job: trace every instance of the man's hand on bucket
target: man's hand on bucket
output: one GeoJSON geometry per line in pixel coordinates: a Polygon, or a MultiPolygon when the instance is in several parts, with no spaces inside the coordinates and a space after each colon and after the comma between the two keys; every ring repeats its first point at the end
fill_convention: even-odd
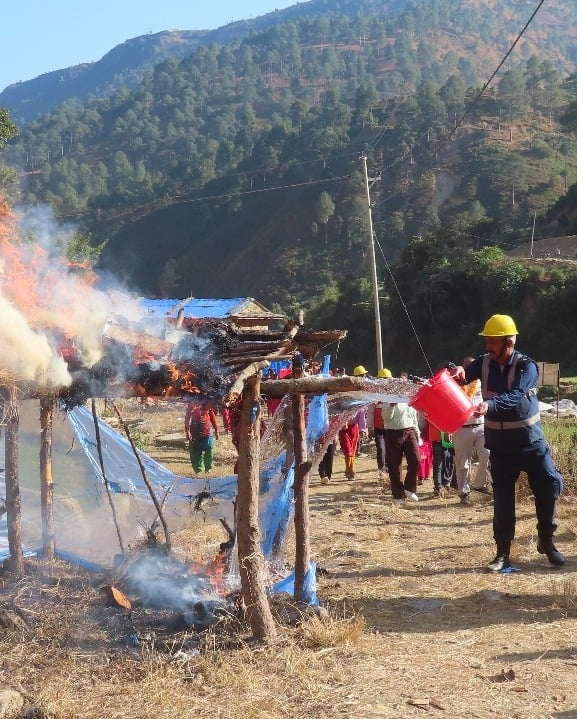
{"type": "Polygon", "coordinates": [[[465,379],[465,370],[463,366],[452,365],[452,366],[447,368],[451,376],[457,380],[461,381],[465,379]]]}
{"type": "Polygon", "coordinates": [[[488,406],[487,402],[482,402],[474,408],[474,412],[473,413],[475,417],[477,417],[484,416],[488,411],[488,406]]]}

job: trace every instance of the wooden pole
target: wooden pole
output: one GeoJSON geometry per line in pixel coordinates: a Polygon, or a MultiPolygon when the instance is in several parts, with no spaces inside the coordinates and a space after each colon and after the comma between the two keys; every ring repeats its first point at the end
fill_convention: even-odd
{"type": "Polygon", "coordinates": [[[239,566],[242,593],[248,620],[255,638],[271,642],[276,636],[276,629],[266,595],[264,576],[264,560],[261,544],[261,535],[258,520],[260,429],[259,379],[258,375],[247,379],[241,409],[238,467],[237,512],[237,535],[239,566]]]}
{"type": "Polygon", "coordinates": [[[55,532],[53,506],[52,444],[53,438],[53,397],[41,397],[40,404],[40,480],[41,502],[42,538],[42,552],[45,559],[53,560],[55,555],[55,532]]]}
{"type": "MultiPolygon", "coordinates": [[[[304,586],[305,576],[310,564],[309,504],[309,475],[311,464],[307,457],[305,412],[305,402],[303,394],[295,394],[292,398],[292,409],[294,440],[295,474],[294,492],[295,498],[295,513],[294,517],[295,533],[295,578],[294,597],[296,601],[305,601],[304,586]]],[[[302,365],[293,361],[293,377],[298,380],[302,375],[302,365]]]]}
{"type": "Polygon", "coordinates": [[[171,540],[170,533],[167,522],[164,515],[162,506],[157,497],[151,484],[145,469],[142,459],[134,442],[131,436],[129,428],[127,424],[123,419],[119,411],[114,402],[111,402],[112,406],[124,430],[140,469],[142,477],[157,512],[158,518],[163,528],[165,539],[165,548],[169,553],[171,550],[171,540]]]}
{"type": "Polygon", "coordinates": [[[19,461],[18,446],[19,418],[18,409],[15,400],[12,400],[5,432],[5,468],[6,502],[8,533],[8,540],[10,555],[9,567],[12,572],[19,576],[24,576],[24,564],[21,537],[21,500],[19,480],[19,461]]]}
{"type": "Polygon", "coordinates": [[[100,467],[107,494],[108,500],[116,530],[119,543],[122,554],[126,553],[125,551],[114,505],[104,463],[98,418],[96,410],[95,398],[92,398],[91,407],[95,431],[96,443],[100,467]]]}
{"type": "Polygon", "coordinates": [[[344,376],[328,377],[320,375],[315,375],[298,378],[262,381],[260,390],[263,395],[270,397],[282,397],[287,394],[310,393],[316,393],[320,394],[324,393],[354,391],[363,390],[366,383],[363,377],[344,376]]]}
{"type": "Polygon", "coordinates": [[[253,363],[241,371],[235,381],[230,388],[222,403],[227,406],[235,403],[243,393],[248,378],[257,375],[262,370],[269,367],[270,363],[267,361],[263,361],[253,363]]]}

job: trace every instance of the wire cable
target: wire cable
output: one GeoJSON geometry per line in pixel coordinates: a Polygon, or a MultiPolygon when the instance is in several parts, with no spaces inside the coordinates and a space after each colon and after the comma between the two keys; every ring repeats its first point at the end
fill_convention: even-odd
{"type": "Polygon", "coordinates": [[[422,344],[407,307],[402,296],[393,274],[392,269],[388,261],[381,245],[375,235],[375,242],[383,258],[392,283],[412,331],[426,364],[430,374],[432,375],[433,373],[430,363],[422,344]]]}
{"type": "MultiPolygon", "coordinates": [[[[437,152],[444,148],[453,137],[457,130],[481,98],[489,86],[517,45],[543,5],[546,0],[540,0],[537,6],[530,17],[516,37],[512,44],[482,88],[469,104],[455,126],[437,150],[437,152]]],[[[417,343],[431,375],[432,369],[416,329],[392,272],[391,267],[381,245],[373,232],[373,237],[384,261],[387,271],[417,343]]],[[[405,154],[384,168],[381,172],[388,170],[404,160],[407,156],[412,155],[413,150],[427,134],[428,129],[411,147],[405,154]]],[[[380,142],[382,134],[378,138],[380,142]]],[[[383,202],[391,199],[387,198],[383,202]]]]}
{"type": "Polygon", "coordinates": [[[538,5],[523,28],[518,34],[513,43],[492,74],[475,98],[473,99],[461,117],[457,122],[453,131],[449,137],[454,133],[475,106],[500,70],[519,42],[546,0],[540,0],[538,5]]]}
{"type": "MultiPolygon", "coordinates": [[[[517,35],[514,41],[482,88],[468,105],[447,136],[440,144],[436,150],[438,154],[452,139],[467,117],[482,97],[493,80],[499,72],[517,45],[543,5],[546,0],[539,0],[539,3],[522,29],[517,35]]],[[[392,168],[404,161],[413,154],[413,151],[418,145],[428,134],[434,128],[430,127],[424,132],[421,135],[403,155],[397,158],[389,164],[382,168],[382,172],[392,168]]]]}

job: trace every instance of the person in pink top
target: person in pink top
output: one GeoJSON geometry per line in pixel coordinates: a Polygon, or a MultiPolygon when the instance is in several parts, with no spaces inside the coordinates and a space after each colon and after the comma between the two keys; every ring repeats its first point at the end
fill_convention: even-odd
{"type": "Polygon", "coordinates": [[[193,469],[198,475],[204,471],[208,472],[212,469],[213,461],[215,440],[219,437],[217,418],[212,405],[203,405],[199,403],[192,402],[188,405],[185,417],[185,431],[189,444],[189,453],[193,469]]]}

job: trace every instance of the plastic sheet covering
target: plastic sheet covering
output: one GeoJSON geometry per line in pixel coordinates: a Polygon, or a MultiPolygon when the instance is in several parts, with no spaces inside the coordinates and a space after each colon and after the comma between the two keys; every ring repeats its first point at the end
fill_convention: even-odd
{"type": "MultiPolygon", "coordinates": [[[[67,425],[62,412],[55,412],[53,454],[55,528],[58,550],[89,563],[109,564],[120,549],[99,459],[92,413],[85,408],[79,407],[66,414],[74,433],[64,431],[67,425]]],[[[267,425],[261,444],[259,505],[263,552],[271,567],[278,566],[294,511],[294,460],[292,448],[292,398],[286,396],[267,425]]],[[[237,475],[214,478],[184,478],[171,472],[141,451],[140,456],[148,480],[160,502],[164,499],[164,514],[171,528],[187,522],[195,509],[214,522],[224,519],[234,527],[234,504],[237,488],[237,475]]],[[[143,535],[143,527],[149,526],[157,514],[132,448],[127,439],[106,423],[99,420],[101,448],[108,487],[115,507],[117,521],[126,546],[143,535]]],[[[376,401],[407,402],[420,386],[394,379],[366,380],[364,391],[306,397],[306,435],[308,456],[315,468],[342,425],[361,409],[376,401]]],[[[20,474],[23,515],[22,531],[24,551],[33,551],[41,545],[40,500],[38,473],[39,440],[37,403],[31,402],[33,409],[25,411],[26,401],[20,412],[20,474]]],[[[7,556],[7,529],[5,515],[0,521],[0,555],[7,556]]],[[[315,603],[314,570],[305,589],[309,600],[315,603]]],[[[3,477],[0,473],[0,492],[5,494],[3,477]]],[[[271,574],[271,586],[278,579],[271,574]]]]}
{"type": "MultiPolygon", "coordinates": [[[[204,516],[216,521],[223,517],[232,527],[234,523],[234,508],[233,501],[236,496],[237,486],[237,476],[232,475],[216,478],[187,478],[174,474],[143,452],[138,450],[139,457],[145,470],[147,478],[159,502],[168,493],[166,505],[170,514],[170,508],[185,501],[191,503],[200,503],[204,516]],[[203,501],[204,494],[210,494],[210,498],[203,501]]],[[[153,503],[130,442],[107,423],[99,420],[99,428],[102,458],[108,486],[113,493],[130,495],[139,498],[143,501],[153,503]]],[[[94,420],[91,412],[83,407],[78,407],[68,412],[68,418],[83,448],[97,478],[104,486],[104,481],[95,436],[94,420]]]]}
{"type": "MultiPolygon", "coordinates": [[[[294,509],[294,465],[292,427],[292,398],[288,394],[283,399],[267,426],[261,442],[261,463],[259,512],[263,537],[263,552],[267,558],[277,557],[281,552],[294,509]]],[[[326,451],[327,446],[334,440],[340,428],[360,410],[375,402],[407,402],[418,390],[419,384],[393,379],[366,380],[366,390],[309,397],[305,406],[307,453],[313,467],[317,466],[326,451]]]]}
{"type": "MultiPolygon", "coordinates": [[[[216,521],[222,518],[234,525],[234,508],[233,501],[236,496],[237,479],[235,474],[224,477],[211,477],[209,482],[206,478],[183,477],[174,474],[143,452],[137,450],[148,480],[159,502],[168,493],[166,504],[169,514],[174,505],[180,505],[185,501],[198,506],[198,510],[203,512],[205,517],[216,521]],[[205,498],[206,493],[211,495],[205,498]]],[[[128,494],[152,505],[152,500],[130,442],[107,423],[99,420],[100,442],[106,480],[111,491],[118,494],[128,494]]],[[[91,412],[83,407],[77,407],[68,413],[68,418],[82,446],[98,480],[104,484],[95,436],[94,419],[91,412]]]]}
{"type": "MultiPolygon", "coordinates": [[[[70,414],[55,409],[53,419],[52,464],[53,470],[53,507],[57,550],[64,555],[77,557],[79,564],[91,563],[109,566],[120,549],[118,535],[99,464],[92,413],[83,408],[77,408],[70,414]]],[[[119,531],[125,547],[144,537],[145,528],[150,526],[157,515],[129,441],[105,423],[100,422],[101,441],[106,473],[119,531]]],[[[216,522],[222,517],[233,527],[237,477],[232,475],[211,480],[210,497],[206,496],[207,484],[205,480],[184,478],[173,474],[146,455],[140,454],[148,477],[160,502],[168,490],[165,506],[165,516],[172,532],[188,524],[196,509],[200,519],[209,518],[216,522]]],[[[19,404],[19,473],[22,513],[22,543],[24,552],[35,553],[41,545],[39,458],[40,444],[38,401],[26,400],[19,404]]],[[[0,559],[9,556],[7,536],[7,519],[5,514],[0,520],[0,559]]],[[[0,470],[0,498],[5,496],[4,470],[0,470]]],[[[5,443],[0,441],[0,466],[4,466],[5,443]]]]}

